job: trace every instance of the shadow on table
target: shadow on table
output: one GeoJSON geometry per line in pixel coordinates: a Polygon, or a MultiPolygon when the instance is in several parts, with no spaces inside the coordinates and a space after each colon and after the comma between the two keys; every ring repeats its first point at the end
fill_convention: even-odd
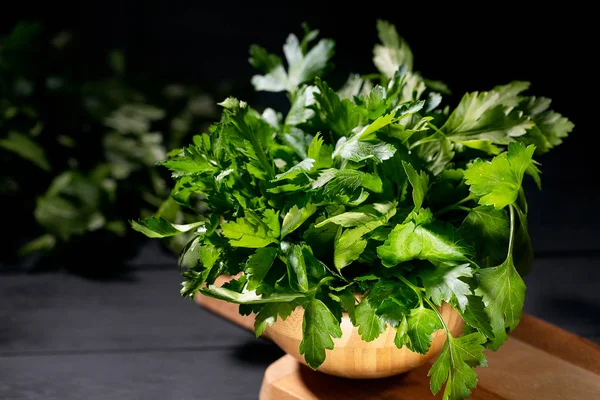
{"type": "Polygon", "coordinates": [[[271,342],[261,338],[250,340],[241,344],[235,348],[233,356],[237,361],[248,364],[267,366],[281,357],[285,354],[280,348],[271,342]]]}

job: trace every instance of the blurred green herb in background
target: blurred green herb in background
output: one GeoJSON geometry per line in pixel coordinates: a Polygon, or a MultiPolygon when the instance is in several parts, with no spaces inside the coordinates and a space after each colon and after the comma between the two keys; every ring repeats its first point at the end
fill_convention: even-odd
{"type": "MultiPolygon", "coordinates": [[[[202,132],[218,115],[210,95],[196,88],[177,84],[160,85],[149,79],[144,81],[128,73],[125,54],[121,51],[111,51],[103,65],[95,65],[93,60],[83,60],[77,50],[78,41],[67,32],[49,33],[39,23],[21,22],[6,37],[0,37],[0,148],[2,171],[0,182],[0,194],[5,210],[10,210],[11,237],[3,243],[2,263],[16,263],[20,256],[41,251],[56,264],[56,255],[60,263],[81,262],[76,255],[99,239],[115,246],[93,260],[97,262],[105,255],[123,257],[137,240],[126,228],[126,220],[158,214],[181,223],[185,222],[186,216],[177,203],[170,199],[164,171],[152,167],[167,156],[166,148],[175,149],[191,134],[202,132]]],[[[177,253],[187,239],[176,236],[165,243],[177,253]]],[[[227,96],[227,89],[220,88],[219,96],[227,96]]]]}

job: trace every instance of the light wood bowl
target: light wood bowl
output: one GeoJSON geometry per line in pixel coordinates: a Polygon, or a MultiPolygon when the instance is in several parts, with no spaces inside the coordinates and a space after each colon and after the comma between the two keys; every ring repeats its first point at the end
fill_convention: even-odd
{"type": "MultiPolygon", "coordinates": [[[[344,313],[341,324],[342,334],[341,338],[334,338],[334,350],[326,350],[326,358],[324,362],[317,370],[326,374],[355,379],[361,379],[382,378],[402,373],[415,368],[425,363],[439,354],[444,344],[446,337],[445,331],[439,330],[434,333],[434,338],[430,349],[426,355],[419,354],[411,351],[404,347],[399,349],[394,345],[395,330],[389,326],[381,336],[372,342],[364,342],[358,333],[358,328],[353,326],[347,314],[344,313]]],[[[298,307],[285,321],[278,319],[276,323],[267,329],[266,333],[281,349],[292,356],[301,363],[306,365],[304,358],[299,352],[299,345],[302,339],[302,325],[304,310],[298,307]]],[[[442,316],[454,336],[458,335],[464,322],[460,316],[450,305],[443,303],[441,310],[442,316]]]]}

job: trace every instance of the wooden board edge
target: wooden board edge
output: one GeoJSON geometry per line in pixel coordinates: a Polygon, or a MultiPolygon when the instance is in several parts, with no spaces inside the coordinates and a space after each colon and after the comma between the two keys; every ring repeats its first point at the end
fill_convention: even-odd
{"type": "Polygon", "coordinates": [[[600,375],[600,346],[597,344],[534,316],[528,314],[524,314],[518,326],[510,335],[515,338],[530,345],[580,367],[600,375]]]}

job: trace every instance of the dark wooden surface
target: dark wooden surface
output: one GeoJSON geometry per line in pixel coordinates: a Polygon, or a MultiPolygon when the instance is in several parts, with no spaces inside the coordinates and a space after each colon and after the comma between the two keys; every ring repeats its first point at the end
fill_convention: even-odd
{"type": "MultiPolygon", "coordinates": [[[[174,260],[154,242],[129,263],[122,276],[107,280],[86,279],[64,272],[37,274],[18,272],[0,273],[0,400],[68,400],[123,399],[127,400],[256,399],[266,367],[283,355],[274,345],[210,313],[194,303],[179,297],[180,278],[174,260]]],[[[550,178],[541,193],[530,189],[530,228],[537,255],[531,273],[526,279],[528,290],[525,308],[527,312],[598,343],[600,338],[600,213],[591,213],[600,200],[596,192],[572,193],[567,183],[550,178]]]]}
{"type": "MultiPolygon", "coordinates": [[[[54,399],[58,400],[83,399],[256,399],[265,368],[282,355],[281,351],[264,339],[255,339],[252,334],[204,310],[192,302],[181,299],[178,293],[180,278],[173,265],[136,267],[121,278],[107,281],[95,281],[64,273],[0,275],[0,399],[54,399]]],[[[599,342],[600,291],[596,290],[600,275],[599,257],[538,258],[535,262],[532,274],[528,279],[529,290],[526,306],[528,312],[592,340],[599,342]]]]}

